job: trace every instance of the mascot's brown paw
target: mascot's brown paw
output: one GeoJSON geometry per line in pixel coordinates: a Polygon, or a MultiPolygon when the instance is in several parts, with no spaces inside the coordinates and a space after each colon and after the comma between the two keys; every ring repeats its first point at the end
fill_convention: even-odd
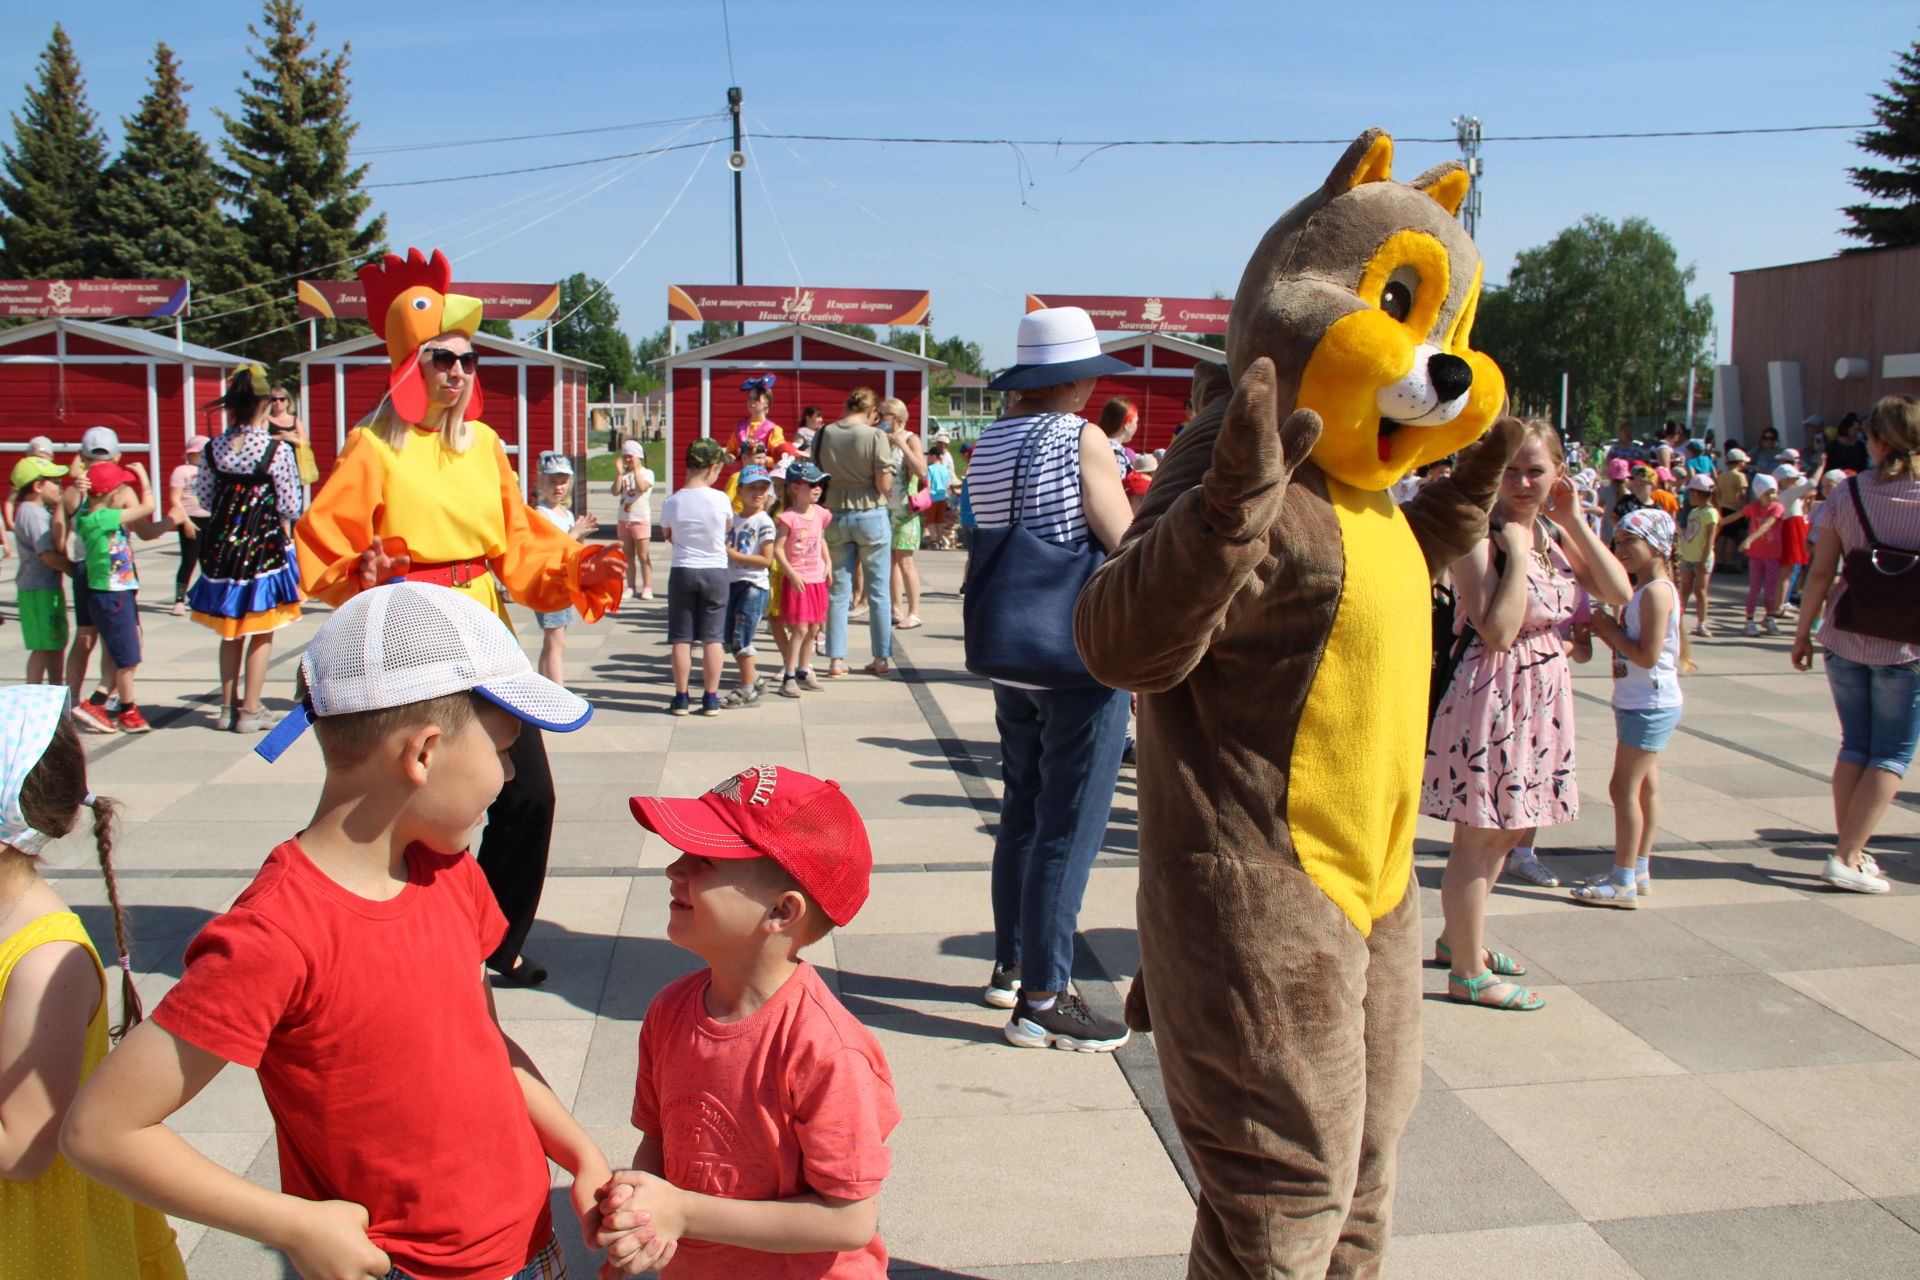
{"type": "Polygon", "coordinates": [[[1136,972],[1124,1002],[1124,1019],[1127,1026],[1135,1032],[1150,1033],[1152,1029],[1147,997],[1147,988],[1144,972],[1136,972]]]}
{"type": "Polygon", "coordinates": [[[1490,505],[1502,478],[1505,468],[1520,445],[1525,425],[1517,418],[1506,415],[1495,421],[1482,438],[1459,455],[1452,476],[1455,485],[1465,497],[1484,506],[1490,505]]]}

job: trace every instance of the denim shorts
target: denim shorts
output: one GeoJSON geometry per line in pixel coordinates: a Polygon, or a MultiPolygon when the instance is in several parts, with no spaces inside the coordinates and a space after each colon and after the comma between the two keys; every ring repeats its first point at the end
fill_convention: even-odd
{"type": "Polygon", "coordinates": [[[1920,733],[1920,661],[1894,664],[1863,664],[1826,650],[1826,674],[1841,726],[1841,744],[1836,757],[1842,762],[1866,768],[1882,769],[1903,778],[1912,760],[1920,733]]]}
{"type": "Polygon", "coordinates": [[[91,623],[97,630],[104,646],[117,667],[138,667],[142,657],[140,628],[136,591],[95,590],[90,595],[91,623]]]}
{"type": "Polygon", "coordinates": [[[736,581],[729,584],[725,626],[725,645],[728,651],[737,656],[753,655],[757,652],[754,641],[769,599],[769,589],[747,581],[736,581]]]}
{"type": "Polygon", "coordinates": [[[1613,708],[1618,745],[1650,752],[1659,752],[1664,750],[1680,721],[1683,709],[1680,705],[1674,707],[1641,709],[1613,708]]]}
{"type": "Polygon", "coordinates": [[[535,611],[534,615],[538,626],[544,630],[564,629],[577,623],[580,619],[577,611],[572,605],[560,611],[552,612],[535,611]]]}

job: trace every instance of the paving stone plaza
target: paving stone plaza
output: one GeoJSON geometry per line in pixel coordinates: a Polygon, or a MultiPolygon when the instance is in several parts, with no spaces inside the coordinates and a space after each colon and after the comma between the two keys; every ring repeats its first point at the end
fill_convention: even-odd
{"type": "MultiPolygon", "coordinates": [[[[1698,1280],[1703,1277],[1915,1277],[1920,1261],[1920,789],[1900,794],[1872,846],[1894,888],[1882,898],[1839,894],[1818,878],[1833,832],[1826,777],[1838,731],[1824,681],[1789,669],[1786,636],[1704,642],[1681,729],[1666,757],[1653,897],[1637,912],[1583,910],[1559,892],[1503,882],[1490,907],[1489,944],[1523,958],[1548,1007],[1525,1016],[1447,1003],[1443,970],[1427,970],[1424,1095],[1402,1143],[1396,1233],[1385,1273],[1397,1280],[1698,1280]]],[[[992,956],[988,883],[999,781],[990,689],[962,670],[958,553],[922,552],[926,627],[896,636],[897,675],[824,681],[825,691],[709,718],[669,718],[664,602],[627,601],[617,615],[569,634],[568,681],[597,707],[585,730],[547,737],[560,801],[549,883],[528,952],[553,972],[544,988],[498,990],[500,1016],[617,1166],[628,1160],[638,1021],[654,992],[695,963],[665,940],[668,850],[627,816],[630,794],[696,794],[749,763],[776,763],[838,780],[866,817],[877,858],[871,898],[858,918],[808,954],[890,1056],[903,1120],[893,1136],[894,1170],[881,1197],[881,1231],[899,1275],[1062,1278],[1181,1276],[1193,1204],[1147,1036],[1110,1056],[1014,1050],[1000,1036],[1006,1016],[979,1001],[992,956]]],[[[250,753],[256,738],[214,732],[215,641],[148,590],[140,697],[155,733],[90,741],[94,789],[127,801],[130,820],[116,855],[149,1009],[179,976],[186,941],[241,890],[262,858],[310,813],[321,772],[311,734],[274,767],[250,753]]],[[[1124,770],[1082,915],[1076,981],[1096,1010],[1115,1013],[1138,958],[1133,929],[1137,819],[1131,769],[1124,770]]],[[[1564,875],[1597,872],[1611,859],[1612,820],[1605,793],[1613,746],[1604,661],[1578,670],[1582,817],[1542,839],[1543,858],[1564,875]]],[[[270,1118],[251,1072],[231,1066],[176,1120],[193,1144],[229,1168],[277,1186],[270,1118]]],[[[281,1276],[280,1261],[251,1243],[182,1222],[179,1238],[195,1280],[281,1276]]],[[[72,838],[52,853],[52,875],[98,941],[112,937],[90,845],[72,838]]],[[[1436,934],[1446,828],[1423,818],[1417,864],[1429,939],[1436,934]]],[[[316,607],[276,645],[268,704],[286,707],[298,654],[325,611],[316,607]]],[[[146,583],[172,582],[171,540],[139,551],[146,583]]],[[[576,1230],[560,1225],[576,1278],[594,1274],[576,1230]]],[[[6,663],[22,660],[13,628],[0,633],[6,663]]],[[[516,609],[521,641],[538,650],[532,618],[516,609]]],[[[12,572],[0,592],[11,615],[12,572]]]]}

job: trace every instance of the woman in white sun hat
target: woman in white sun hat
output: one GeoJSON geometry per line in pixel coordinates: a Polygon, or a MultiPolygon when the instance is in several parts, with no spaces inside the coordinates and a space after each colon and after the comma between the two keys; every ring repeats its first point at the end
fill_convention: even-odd
{"type": "MultiPolygon", "coordinates": [[[[994,966],[984,997],[989,1004],[1013,1011],[1005,1036],[1021,1048],[1050,1044],[1109,1052],[1127,1040],[1125,1025],[1093,1013],[1070,991],[1068,983],[1078,909],[1109,818],[1109,800],[1120,769],[1129,707],[1128,694],[1100,686],[1040,688],[996,680],[993,687],[1006,793],[994,853],[991,891],[996,935],[994,966]]],[[[971,451],[967,494],[976,525],[982,531],[1018,524],[1043,542],[1074,546],[1092,539],[1109,552],[1118,545],[1132,518],[1108,436],[1080,415],[1101,376],[1131,367],[1101,351],[1090,317],[1082,308],[1066,307],[1032,311],[1019,322],[1017,363],[993,379],[988,389],[1011,392],[1003,416],[987,427],[971,451]]]]}

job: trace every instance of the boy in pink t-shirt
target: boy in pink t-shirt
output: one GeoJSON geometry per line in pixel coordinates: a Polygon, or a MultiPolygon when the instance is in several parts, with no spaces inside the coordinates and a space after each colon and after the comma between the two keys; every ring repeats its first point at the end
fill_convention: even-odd
{"type": "Polygon", "coordinates": [[[878,1192],[891,1164],[885,1141],[899,1119],[888,1066],[878,1043],[832,994],[798,951],[854,917],[867,895],[872,858],[863,822],[836,784],[780,767],[757,765],[693,799],[633,798],[631,808],[638,821],[684,854],[666,869],[671,884],[667,936],[710,965],[667,986],[648,1007],[642,1026],[632,1123],[644,1133],[631,1170],[616,1173],[601,1192],[601,1236],[610,1268],[629,1275],[668,1264],[678,1280],[886,1276],[888,1256],[876,1233],[878,1192]]]}

